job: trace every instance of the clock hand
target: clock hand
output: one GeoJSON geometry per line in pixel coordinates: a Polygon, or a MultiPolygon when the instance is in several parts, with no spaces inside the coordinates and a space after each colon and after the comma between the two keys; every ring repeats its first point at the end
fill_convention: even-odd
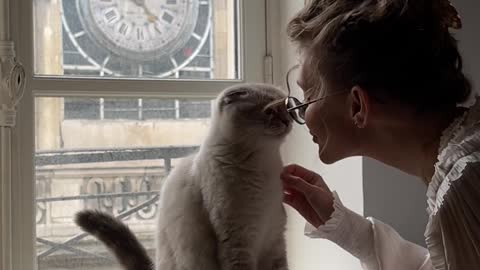
{"type": "Polygon", "coordinates": [[[147,16],[148,21],[152,23],[156,21],[159,18],[151,12],[147,7],[145,1],[146,0],[132,0],[137,6],[142,7],[144,11],[147,16]]]}
{"type": "Polygon", "coordinates": [[[152,23],[156,21],[159,18],[151,12],[150,11],[145,5],[143,7],[145,12],[147,16],[148,21],[152,23]]]}

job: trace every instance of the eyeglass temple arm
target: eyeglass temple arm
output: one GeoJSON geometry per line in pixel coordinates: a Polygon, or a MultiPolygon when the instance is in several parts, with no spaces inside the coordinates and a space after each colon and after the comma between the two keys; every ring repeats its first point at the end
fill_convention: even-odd
{"type": "Polygon", "coordinates": [[[320,100],[324,98],[320,98],[318,99],[317,99],[310,101],[306,103],[303,103],[294,107],[290,108],[287,109],[287,113],[288,112],[299,109],[308,105],[315,102],[320,100]]]}
{"type": "MultiPolygon", "coordinates": [[[[329,95],[316,99],[301,104],[291,108],[288,108],[287,111],[288,112],[304,107],[312,103],[319,101],[328,97],[334,96],[338,95],[343,94],[350,91],[351,90],[347,90],[343,91],[329,95]]],[[[288,97],[287,98],[288,100],[288,97]]]]}

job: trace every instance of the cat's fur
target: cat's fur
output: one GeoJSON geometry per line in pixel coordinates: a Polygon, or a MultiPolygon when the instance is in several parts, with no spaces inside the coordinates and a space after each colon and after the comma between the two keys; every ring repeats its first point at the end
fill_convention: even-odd
{"type": "MultiPolygon", "coordinates": [[[[282,169],[282,163],[279,149],[282,141],[291,128],[291,122],[285,109],[280,106],[269,106],[272,102],[284,99],[286,95],[273,86],[261,84],[242,84],[227,89],[221,93],[217,99],[210,130],[198,153],[182,161],[169,175],[162,189],[158,209],[156,270],[266,270],[287,269],[284,230],[286,219],[282,201],[282,189],[279,175],[282,169]]],[[[131,231],[119,221],[105,214],[88,210],[79,213],[76,218],[77,224],[104,242],[115,254],[127,270],[143,270],[152,269],[148,256],[131,231]]]]}

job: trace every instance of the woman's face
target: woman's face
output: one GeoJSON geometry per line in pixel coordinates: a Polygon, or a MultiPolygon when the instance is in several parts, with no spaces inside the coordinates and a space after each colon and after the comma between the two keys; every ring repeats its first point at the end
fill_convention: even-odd
{"type": "Polygon", "coordinates": [[[318,90],[314,91],[307,91],[314,86],[310,85],[311,71],[306,64],[302,64],[299,78],[297,82],[304,92],[305,101],[313,100],[317,98],[326,97],[321,100],[308,105],[305,114],[305,121],[314,142],[318,145],[319,157],[322,162],[326,164],[330,164],[343,159],[357,154],[358,143],[355,139],[356,135],[356,128],[350,113],[351,101],[348,89],[336,89],[328,84],[324,86],[321,94],[318,90]],[[345,90],[345,94],[328,96],[345,90]]]}

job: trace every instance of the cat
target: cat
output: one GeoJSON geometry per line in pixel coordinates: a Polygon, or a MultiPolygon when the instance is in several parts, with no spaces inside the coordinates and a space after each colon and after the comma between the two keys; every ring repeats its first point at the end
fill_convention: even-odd
{"type": "Polygon", "coordinates": [[[180,270],[288,270],[284,235],[286,220],[280,174],[283,166],[280,154],[280,146],[291,129],[292,123],[283,104],[286,95],[276,87],[265,84],[239,84],[223,91],[217,98],[208,135],[197,153],[186,158],[175,167],[165,181],[159,198],[156,243],[157,250],[155,263],[152,263],[145,250],[128,227],[118,220],[107,214],[91,210],[85,210],[77,213],[75,221],[82,229],[101,240],[116,256],[125,269],[130,270],[180,270]]]}

